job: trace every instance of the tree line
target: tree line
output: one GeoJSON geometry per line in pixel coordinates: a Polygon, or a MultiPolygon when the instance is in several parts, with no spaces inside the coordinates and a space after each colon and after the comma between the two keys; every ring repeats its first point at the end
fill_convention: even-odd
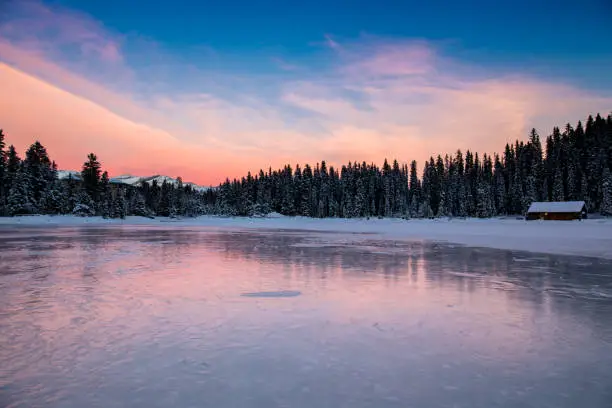
{"type": "Polygon", "coordinates": [[[406,164],[385,161],[381,167],[363,162],[350,162],[337,169],[323,161],[312,166],[286,165],[281,169],[263,171],[233,180],[226,179],[218,188],[200,191],[182,183],[180,178],[174,183],[142,183],[136,187],[112,182],[93,153],[87,157],[79,178],[58,179],[56,166],[40,143],[35,141],[26,152],[24,159],[20,159],[13,146],[5,147],[4,134],[0,130],[0,215],[40,214],[73,214],[123,218],[127,215],[154,216],[195,216],[205,214],[236,216],[263,215],[274,211],[282,214],[322,218],[329,217],[483,217],[523,214],[533,201],[557,201],[584,200],[589,211],[612,216],[612,114],[605,119],[598,114],[573,127],[568,123],[562,130],[556,127],[542,145],[539,134],[533,129],[525,140],[506,145],[503,153],[490,155],[460,150],[451,155],[431,157],[419,173],[416,161],[406,164]]]}
{"type": "Polygon", "coordinates": [[[21,159],[12,144],[5,150],[5,135],[0,129],[0,215],[8,216],[38,214],[71,214],[83,216],[102,216],[108,218],[124,218],[128,215],[133,215],[149,217],[156,216],[195,216],[213,212],[212,206],[206,203],[214,203],[214,191],[197,192],[189,185],[183,185],[181,178],[174,184],[164,182],[160,185],[154,181],[151,185],[144,183],[138,187],[112,182],[106,171],[102,171],[102,166],[95,154],[89,154],[78,176],[59,179],[56,163],[50,159],[45,147],[38,140],[25,151],[25,157],[21,159]]]}
{"type": "Polygon", "coordinates": [[[562,131],[556,126],[543,147],[537,130],[532,129],[526,142],[520,141],[506,145],[503,153],[491,155],[458,151],[452,155],[430,157],[420,175],[415,161],[401,166],[396,159],[391,165],[386,159],[381,168],[373,164],[350,162],[339,169],[327,165],[324,161],[312,167],[308,165],[292,168],[289,164],[278,170],[261,171],[255,176],[249,174],[241,179],[227,180],[219,187],[216,208],[218,212],[230,215],[249,215],[274,211],[282,214],[316,217],[431,217],[442,216],[465,217],[486,217],[524,213],[533,201],[557,201],[584,200],[589,211],[612,215],[612,114],[605,119],[598,115],[594,118],[590,115],[584,126],[580,121],[575,128],[568,123],[562,131]]]}

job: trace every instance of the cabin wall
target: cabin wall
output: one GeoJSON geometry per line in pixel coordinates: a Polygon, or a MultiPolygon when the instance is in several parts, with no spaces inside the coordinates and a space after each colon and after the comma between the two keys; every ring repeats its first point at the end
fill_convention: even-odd
{"type": "Polygon", "coordinates": [[[583,218],[582,213],[576,212],[578,213],[539,213],[533,212],[535,213],[528,213],[526,219],[529,220],[574,220],[583,218]]]}

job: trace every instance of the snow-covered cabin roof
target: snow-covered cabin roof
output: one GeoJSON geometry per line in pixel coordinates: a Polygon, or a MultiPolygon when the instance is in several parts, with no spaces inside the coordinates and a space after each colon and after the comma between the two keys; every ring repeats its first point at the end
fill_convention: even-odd
{"type": "Polygon", "coordinates": [[[564,202],[533,202],[528,209],[528,213],[541,213],[545,212],[552,213],[572,213],[581,212],[585,205],[585,201],[566,201],[564,202]]]}

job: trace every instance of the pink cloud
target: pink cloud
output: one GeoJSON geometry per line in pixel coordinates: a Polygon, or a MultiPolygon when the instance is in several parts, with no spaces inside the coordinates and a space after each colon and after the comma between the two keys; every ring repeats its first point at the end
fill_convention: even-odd
{"type": "Polygon", "coordinates": [[[410,43],[399,45],[381,45],[355,50],[353,55],[349,58],[354,61],[350,61],[343,67],[343,71],[350,75],[361,76],[401,76],[423,74],[433,71],[436,56],[435,51],[430,47],[424,44],[416,43],[410,43]]]}
{"type": "Polygon", "coordinates": [[[416,159],[421,163],[431,155],[451,153],[458,149],[492,153],[501,151],[505,143],[524,138],[532,127],[538,128],[543,135],[548,135],[553,126],[576,121],[591,113],[606,112],[612,104],[612,97],[594,94],[568,85],[524,76],[500,76],[494,79],[466,78],[445,67],[446,61],[439,58],[433,48],[420,43],[394,43],[371,44],[347,46],[348,62],[342,59],[332,80],[328,78],[300,82],[286,86],[283,101],[321,115],[329,135],[321,145],[327,156],[380,161],[382,157],[397,158],[404,161],[416,159]],[[347,89],[360,96],[354,100],[346,96],[347,89]]]}

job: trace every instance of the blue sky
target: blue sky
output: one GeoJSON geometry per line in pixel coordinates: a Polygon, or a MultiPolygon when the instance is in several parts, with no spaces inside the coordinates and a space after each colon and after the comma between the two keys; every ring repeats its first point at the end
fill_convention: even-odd
{"type": "Polygon", "coordinates": [[[278,53],[290,58],[299,58],[314,52],[312,45],[326,34],[336,38],[355,38],[365,33],[383,37],[428,39],[443,44],[450,54],[494,66],[500,69],[511,67],[554,75],[566,75],[587,83],[603,79],[604,70],[612,60],[612,23],[612,5],[605,0],[531,0],[502,1],[478,0],[452,1],[328,1],[316,0],[305,2],[271,1],[204,1],[192,0],[129,2],[118,0],[57,0],[49,3],[78,9],[93,16],[110,28],[125,33],[136,32],[177,51],[204,46],[230,53],[252,54],[261,52],[278,53]]]}
{"type": "Polygon", "coordinates": [[[546,136],[556,124],[573,123],[591,113],[612,111],[612,23],[612,8],[607,0],[562,1],[446,1],[296,2],[264,1],[250,2],[75,0],[14,0],[8,2],[0,26],[0,79],[11,86],[1,96],[12,113],[4,122],[5,130],[25,146],[36,133],[53,145],[66,167],[74,167],[89,150],[96,150],[113,172],[164,172],[198,181],[217,182],[224,178],[290,162],[366,160],[380,162],[386,157],[407,161],[467,148],[490,152],[499,151],[505,142],[524,137],[533,126],[546,136]],[[183,158],[172,165],[161,159],[167,150],[183,158]],[[82,110],[80,123],[71,119],[82,110]],[[32,121],[32,115],[50,117],[32,121]],[[105,140],[114,140],[112,150],[105,140]]]}

